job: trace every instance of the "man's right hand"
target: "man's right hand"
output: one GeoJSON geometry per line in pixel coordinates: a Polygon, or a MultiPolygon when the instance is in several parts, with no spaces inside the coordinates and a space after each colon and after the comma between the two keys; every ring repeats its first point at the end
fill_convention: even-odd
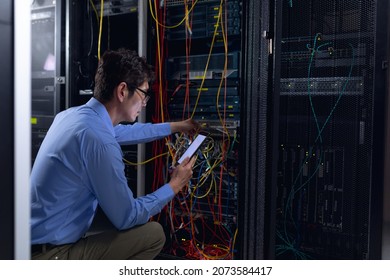
{"type": "Polygon", "coordinates": [[[175,194],[177,194],[189,181],[192,177],[193,172],[192,170],[194,163],[195,165],[196,157],[194,157],[190,160],[188,157],[183,160],[181,164],[177,166],[176,167],[171,174],[171,179],[169,183],[175,194]]]}

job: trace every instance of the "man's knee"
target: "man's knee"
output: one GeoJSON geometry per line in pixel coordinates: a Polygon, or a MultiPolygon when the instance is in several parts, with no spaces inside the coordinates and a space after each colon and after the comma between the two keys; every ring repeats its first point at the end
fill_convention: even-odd
{"type": "Polygon", "coordinates": [[[165,243],[166,239],[165,234],[162,227],[160,223],[156,222],[149,222],[148,224],[150,232],[152,233],[153,239],[155,242],[156,243],[161,244],[160,246],[162,247],[165,243]]]}

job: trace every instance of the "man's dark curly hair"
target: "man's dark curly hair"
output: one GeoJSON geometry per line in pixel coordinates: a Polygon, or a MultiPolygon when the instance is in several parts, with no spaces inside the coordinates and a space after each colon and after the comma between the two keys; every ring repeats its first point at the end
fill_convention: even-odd
{"type": "Polygon", "coordinates": [[[152,82],[154,78],[154,74],[151,65],[147,64],[145,57],[140,57],[135,51],[124,49],[119,49],[116,51],[109,50],[104,53],[99,62],[95,77],[94,97],[103,103],[111,100],[113,96],[114,88],[122,82],[126,82],[129,88],[129,93],[133,96],[135,88],[143,84],[145,81],[152,82]]]}

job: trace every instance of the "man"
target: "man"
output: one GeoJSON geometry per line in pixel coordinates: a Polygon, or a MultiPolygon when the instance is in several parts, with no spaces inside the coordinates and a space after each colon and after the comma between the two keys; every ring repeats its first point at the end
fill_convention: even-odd
{"type": "Polygon", "coordinates": [[[184,187],[191,177],[194,160],[187,159],[173,171],[169,182],[154,192],[135,199],[127,184],[125,176],[120,144],[133,144],[147,142],[164,137],[175,132],[189,132],[197,127],[197,123],[189,119],[185,121],[159,124],[148,124],[120,125],[119,122],[134,122],[142,109],[147,104],[149,83],[153,75],[150,65],[133,51],[121,49],[117,51],[107,51],[100,61],[95,77],[94,97],[83,106],[71,108],[58,114],[48,132],[41,146],[32,170],[31,177],[32,217],[31,216],[32,259],[153,259],[161,250],[166,240],[161,225],[155,222],[148,222],[149,218],[157,213],[184,187]],[[85,237],[93,219],[98,203],[116,229],[85,237]]]}

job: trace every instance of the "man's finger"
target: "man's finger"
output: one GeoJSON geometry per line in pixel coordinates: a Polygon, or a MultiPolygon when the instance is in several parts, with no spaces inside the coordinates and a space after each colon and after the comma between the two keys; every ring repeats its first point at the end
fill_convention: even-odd
{"type": "Polygon", "coordinates": [[[188,163],[190,160],[189,156],[188,158],[187,156],[181,163],[182,166],[185,166],[187,163],[188,165],[188,163]]]}

